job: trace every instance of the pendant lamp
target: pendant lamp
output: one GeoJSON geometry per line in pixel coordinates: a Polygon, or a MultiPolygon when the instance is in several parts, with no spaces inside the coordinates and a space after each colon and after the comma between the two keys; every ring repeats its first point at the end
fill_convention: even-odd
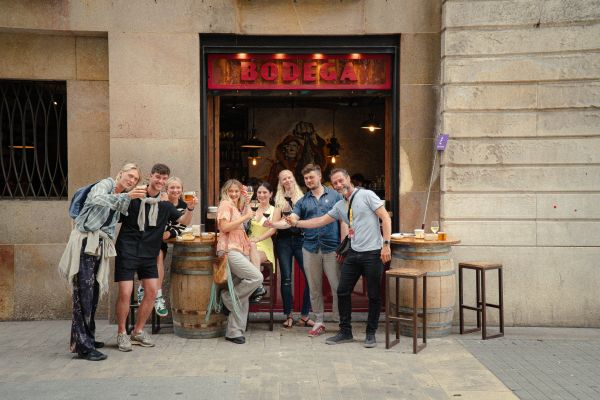
{"type": "Polygon", "coordinates": [[[256,133],[256,131],[254,123],[255,122],[254,107],[252,110],[252,122],[251,137],[244,142],[245,143],[241,145],[241,148],[248,149],[258,149],[262,148],[266,146],[265,142],[257,138],[256,133]]]}
{"type": "Polygon", "coordinates": [[[329,150],[329,156],[331,159],[331,163],[334,164],[336,163],[336,158],[339,158],[339,151],[341,146],[340,145],[335,135],[335,110],[333,110],[332,115],[332,136],[327,145],[326,145],[329,150]]]}

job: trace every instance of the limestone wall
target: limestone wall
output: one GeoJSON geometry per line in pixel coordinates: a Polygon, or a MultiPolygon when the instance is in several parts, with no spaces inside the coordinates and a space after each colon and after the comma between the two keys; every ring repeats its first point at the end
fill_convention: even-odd
{"type": "Polygon", "coordinates": [[[510,325],[600,326],[600,301],[595,292],[600,285],[600,209],[597,204],[600,199],[600,59],[600,2],[596,0],[447,1],[443,5],[442,64],[442,130],[450,134],[451,140],[443,159],[441,186],[441,211],[445,230],[462,240],[462,245],[456,248],[454,261],[483,259],[503,262],[505,271],[506,323],[510,325]]]}
{"type": "MultiPolygon", "coordinates": [[[[234,33],[242,35],[343,35],[384,34],[401,35],[401,97],[400,104],[402,225],[409,229],[417,225],[424,202],[428,172],[423,166],[430,163],[439,92],[439,52],[442,0],[353,0],[338,2],[319,0],[309,2],[254,0],[108,1],[59,0],[55,1],[19,0],[0,0],[0,78],[67,80],[69,108],[69,190],[109,173],[114,174],[125,161],[137,161],[145,171],[156,161],[167,162],[188,187],[199,188],[200,74],[204,73],[199,61],[199,38],[205,33],[234,33]]],[[[18,319],[68,317],[70,312],[68,291],[53,273],[71,225],[65,213],[66,202],[1,201],[0,220],[21,223],[17,226],[1,224],[0,229],[0,319],[18,319]],[[29,214],[32,206],[44,216],[42,221],[29,214]]],[[[437,216],[437,202],[435,198],[431,214],[437,216]]]]}
{"type": "MultiPolygon", "coordinates": [[[[63,80],[67,81],[68,169],[69,192],[91,181],[108,175],[110,162],[109,141],[108,76],[107,37],[81,37],[73,35],[44,35],[12,32],[0,34],[0,79],[63,80]]],[[[68,287],[57,275],[57,266],[71,228],[71,222],[67,213],[68,201],[1,200],[0,213],[0,319],[68,318],[70,311],[70,295],[68,287]]],[[[99,315],[106,315],[107,308],[105,300],[100,306],[99,315]]]]}

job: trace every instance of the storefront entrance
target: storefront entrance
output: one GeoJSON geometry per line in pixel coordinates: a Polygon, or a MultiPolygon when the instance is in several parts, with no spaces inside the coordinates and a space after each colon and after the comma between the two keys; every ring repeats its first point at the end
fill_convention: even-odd
{"type": "MultiPolygon", "coordinates": [[[[328,183],[329,170],[340,166],[348,170],[356,184],[370,189],[386,201],[386,208],[393,213],[393,227],[397,227],[398,190],[397,113],[396,69],[397,47],[394,38],[385,37],[385,42],[360,38],[330,38],[331,46],[323,46],[323,41],[316,41],[312,38],[264,38],[217,36],[202,36],[202,110],[204,122],[202,136],[202,206],[204,215],[208,206],[217,205],[220,186],[228,179],[235,178],[249,186],[267,180],[276,191],[278,173],[285,168],[293,171],[298,183],[303,187],[302,167],[309,163],[319,164],[323,172],[324,184],[328,183]],[[252,142],[258,143],[257,147],[248,149],[242,146],[252,142]]],[[[365,287],[361,279],[356,287],[352,305],[356,311],[367,311],[365,287]]],[[[299,311],[304,283],[302,279],[294,279],[295,309],[299,311]]],[[[330,310],[332,297],[328,285],[324,284],[326,288],[326,311],[330,310]]],[[[295,277],[301,276],[296,266],[295,277]]]]}

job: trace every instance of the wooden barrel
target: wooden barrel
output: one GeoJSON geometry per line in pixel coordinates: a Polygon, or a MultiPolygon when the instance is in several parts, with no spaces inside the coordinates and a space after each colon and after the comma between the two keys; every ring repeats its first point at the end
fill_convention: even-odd
{"type": "Polygon", "coordinates": [[[171,267],[171,299],[174,333],[178,336],[186,338],[211,338],[224,336],[227,323],[226,317],[213,311],[208,321],[204,321],[209,302],[212,282],[212,264],[215,257],[215,241],[202,242],[197,238],[193,241],[178,241],[174,243],[171,267]]]}
{"type": "MultiPolygon", "coordinates": [[[[427,272],[427,337],[441,337],[449,335],[451,331],[454,312],[456,288],[456,281],[454,264],[451,255],[451,245],[459,241],[449,242],[427,241],[410,238],[392,241],[392,257],[391,268],[412,268],[427,272]]],[[[404,279],[400,281],[400,302],[399,309],[403,312],[412,312],[412,281],[404,279]]],[[[401,321],[401,334],[405,336],[412,336],[412,323],[401,321]]],[[[390,286],[392,309],[394,311],[396,302],[395,285],[391,281],[390,286]]],[[[417,305],[419,312],[422,312],[422,288],[419,282],[418,289],[418,300],[417,305]]],[[[422,324],[419,318],[418,329],[419,338],[422,334],[422,324]]]]}

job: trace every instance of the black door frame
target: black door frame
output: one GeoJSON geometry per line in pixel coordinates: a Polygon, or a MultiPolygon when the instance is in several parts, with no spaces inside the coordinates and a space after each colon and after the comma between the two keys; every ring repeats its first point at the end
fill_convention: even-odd
{"type": "MultiPolygon", "coordinates": [[[[393,61],[391,74],[392,84],[392,116],[391,139],[392,145],[391,158],[391,190],[390,207],[393,212],[392,225],[392,231],[399,232],[400,222],[400,203],[399,192],[400,184],[399,163],[400,145],[399,128],[399,95],[400,35],[325,36],[264,36],[213,34],[200,34],[200,119],[201,193],[208,193],[208,121],[207,98],[208,94],[207,81],[207,55],[213,53],[286,53],[290,54],[299,53],[323,53],[332,54],[359,53],[383,53],[392,54],[393,61]]],[[[202,200],[202,215],[206,215],[208,204],[202,200]]]]}

